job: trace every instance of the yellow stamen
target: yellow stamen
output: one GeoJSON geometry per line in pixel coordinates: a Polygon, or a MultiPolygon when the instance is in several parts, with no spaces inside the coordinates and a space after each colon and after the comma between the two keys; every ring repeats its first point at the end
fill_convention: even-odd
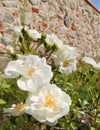
{"type": "Polygon", "coordinates": [[[45,104],[44,102],[45,106],[46,107],[52,108],[56,107],[57,100],[53,94],[48,94],[45,98],[45,104]]]}
{"type": "Polygon", "coordinates": [[[15,110],[18,111],[19,111],[25,108],[27,105],[23,103],[19,104],[18,103],[15,107],[15,110]]]}
{"type": "Polygon", "coordinates": [[[36,68],[33,68],[33,67],[29,69],[27,73],[27,77],[29,77],[29,79],[36,70],[36,68]]]}
{"type": "Polygon", "coordinates": [[[64,68],[69,66],[72,61],[72,59],[68,59],[63,62],[63,66],[64,68]]]}

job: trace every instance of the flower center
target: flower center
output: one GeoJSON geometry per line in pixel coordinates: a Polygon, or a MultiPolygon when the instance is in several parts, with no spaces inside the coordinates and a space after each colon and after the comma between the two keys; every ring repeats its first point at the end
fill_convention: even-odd
{"type": "Polygon", "coordinates": [[[52,94],[48,94],[45,98],[45,104],[44,102],[45,106],[46,107],[52,108],[56,107],[57,100],[55,96],[52,94]]]}
{"type": "Polygon", "coordinates": [[[28,78],[32,77],[32,75],[36,70],[37,69],[32,67],[28,70],[27,75],[28,78]]]}
{"type": "Polygon", "coordinates": [[[15,107],[15,110],[18,111],[19,111],[25,108],[26,106],[26,104],[22,103],[21,104],[17,104],[15,107]]]}
{"type": "Polygon", "coordinates": [[[63,66],[64,68],[67,67],[71,64],[72,60],[73,59],[68,59],[63,62],[63,66]]]}

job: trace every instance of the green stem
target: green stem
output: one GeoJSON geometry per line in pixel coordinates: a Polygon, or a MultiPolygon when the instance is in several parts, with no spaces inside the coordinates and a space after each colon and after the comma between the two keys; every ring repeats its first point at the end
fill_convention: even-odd
{"type": "Polygon", "coordinates": [[[23,26],[25,25],[25,21],[26,9],[26,4],[27,0],[24,0],[23,3],[22,15],[21,22],[23,26]]]}
{"type": "Polygon", "coordinates": [[[16,98],[16,95],[11,91],[9,91],[14,98],[20,103],[20,98],[19,100],[17,96],[16,98]]]}
{"type": "Polygon", "coordinates": [[[35,54],[36,50],[37,51],[41,44],[37,44],[37,45],[33,52],[31,53],[34,54],[35,54]]]}
{"type": "Polygon", "coordinates": [[[94,122],[94,128],[96,126],[96,122],[98,114],[98,108],[100,97],[100,92],[97,99],[96,108],[96,112],[94,122]]]}
{"type": "Polygon", "coordinates": [[[53,53],[53,51],[51,51],[47,58],[47,60],[48,62],[50,58],[53,53]]]}
{"type": "Polygon", "coordinates": [[[46,125],[47,130],[50,130],[51,127],[47,125],[47,127],[46,125]]]}

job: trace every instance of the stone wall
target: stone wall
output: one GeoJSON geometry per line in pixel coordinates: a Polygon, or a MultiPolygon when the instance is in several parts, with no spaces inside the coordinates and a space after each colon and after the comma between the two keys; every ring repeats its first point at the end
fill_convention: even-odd
{"type": "Polygon", "coordinates": [[[73,46],[78,47],[80,53],[83,53],[89,56],[97,57],[97,55],[100,59],[100,27],[99,29],[100,23],[100,12],[93,8],[87,1],[88,0],[0,0],[0,42],[7,45],[9,44],[13,44],[13,30],[15,25],[19,25],[23,24],[27,25],[31,28],[34,28],[40,32],[55,33],[58,37],[59,38],[63,40],[65,44],[69,44],[73,46]]]}

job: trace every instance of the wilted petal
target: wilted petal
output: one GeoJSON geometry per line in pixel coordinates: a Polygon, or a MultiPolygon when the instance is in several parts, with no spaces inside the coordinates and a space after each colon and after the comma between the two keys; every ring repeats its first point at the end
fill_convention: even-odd
{"type": "Polygon", "coordinates": [[[17,104],[13,104],[11,108],[4,108],[4,113],[7,113],[13,116],[19,116],[25,113],[27,106],[26,104],[22,103],[19,104],[15,105],[17,104]]]}

